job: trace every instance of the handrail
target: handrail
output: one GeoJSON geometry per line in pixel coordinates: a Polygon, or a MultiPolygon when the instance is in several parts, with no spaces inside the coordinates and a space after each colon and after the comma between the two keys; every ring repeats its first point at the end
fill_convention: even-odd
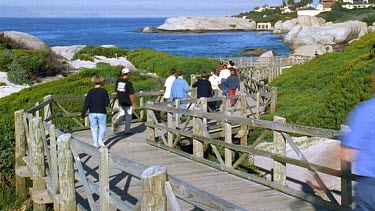
{"type": "MultiPolygon", "coordinates": [[[[148,111],[146,125],[149,131],[148,142],[151,144],[192,159],[222,170],[225,166],[225,171],[248,179],[254,177],[234,169],[231,165],[236,166],[245,160],[243,156],[233,165],[231,151],[243,153],[243,155],[257,155],[273,159],[276,162],[293,165],[327,174],[333,176],[341,178],[343,183],[351,184],[345,181],[352,181],[359,176],[351,173],[343,175],[341,171],[309,162],[305,160],[300,160],[288,157],[284,154],[273,153],[256,149],[252,146],[240,146],[232,144],[232,131],[228,130],[227,128],[237,124],[241,125],[241,128],[260,128],[278,133],[287,134],[293,134],[334,139],[338,139],[344,133],[341,131],[333,130],[293,124],[281,123],[252,118],[236,117],[229,115],[212,113],[208,113],[197,108],[194,110],[187,110],[169,107],[161,104],[146,104],[148,111]],[[202,153],[197,150],[191,155],[186,154],[175,148],[177,140],[160,141],[165,139],[159,135],[164,133],[175,134],[175,137],[182,137],[186,139],[193,139],[193,145],[198,144],[192,149],[200,149],[199,145],[208,144],[212,146],[219,146],[225,148],[225,160],[214,164],[204,158],[202,153]],[[161,112],[167,112],[170,116],[172,113],[186,116],[188,120],[193,119],[194,124],[187,129],[193,133],[185,131],[186,125],[182,130],[174,127],[169,122],[163,123],[157,122],[152,116],[154,111],[161,112]],[[204,123],[203,119],[209,119],[212,121],[222,123],[225,127],[221,137],[225,137],[224,142],[220,140],[210,137],[210,132],[202,130],[208,126],[204,123]]],[[[352,200],[344,197],[351,197],[351,186],[349,185],[346,190],[342,189],[342,202],[345,203],[339,206],[331,196],[331,202],[318,198],[299,194],[293,190],[284,186],[282,188],[273,181],[260,182],[260,183],[277,189],[281,191],[299,198],[328,207],[336,209],[345,209],[349,207],[352,200]]],[[[330,196],[330,191],[325,193],[330,196]]],[[[255,181],[259,182],[257,178],[255,181]]]]}
{"type": "MultiPolygon", "coordinates": [[[[76,209],[76,203],[74,185],[74,178],[78,179],[83,185],[90,205],[90,210],[97,210],[96,206],[92,197],[93,192],[99,194],[100,203],[103,208],[108,207],[110,202],[117,208],[126,210],[131,209],[138,209],[141,205],[142,199],[138,199],[138,203],[134,205],[124,200],[115,193],[109,190],[108,179],[108,168],[111,166],[117,169],[142,180],[151,178],[144,178],[144,173],[148,169],[154,167],[148,167],[130,160],[123,158],[104,149],[99,151],[94,147],[81,141],[62,131],[55,129],[54,125],[47,121],[43,121],[41,117],[35,116],[41,110],[45,110],[54,103],[55,99],[51,97],[44,102],[25,112],[21,110],[15,113],[16,135],[16,154],[17,160],[16,171],[17,172],[16,180],[26,177],[33,177],[33,192],[31,196],[35,206],[43,207],[44,204],[53,203],[56,209],[65,210],[72,210],[76,209]],[[100,173],[100,183],[98,184],[88,179],[81,162],[80,156],[84,154],[101,160],[99,165],[100,173]],[[77,169],[75,172],[73,163],[67,161],[74,160],[77,169]],[[48,166],[49,174],[41,166],[48,166]],[[22,162],[18,159],[23,159],[28,162],[22,162]],[[29,149],[24,151],[19,149],[29,149]],[[33,159],[29,160],[30,155],[33,159]],[[44,157],[48,158],[46,161],[44,157]]],[[[215,196],[211,195],[203,190],[198,189],[171,176],[167,175],[169,183],[177,196],[194,205],[203,209],[208,207],[216,209],[245,210],[240,207],[215,196]],[[185,194],[179,192],[179,187],[185,187],[184,191],[197,196],[188,199],[185,194]],[[196,202],[195,198],[201,198],[196,202]]],[[[17,182],[17,192],[26,191],[26,187],[17,182]]],[[[44,114],[46,119],[49,121],[54,114],[48,112],[44,114]]],[[[160,194],[167,194],[163,190],[160,194]]],[[[72,99],[83,99],[73,97],[72,99]]],[[[147,194],[147,191],[141,194],[147,194]]],[[[148,96],[143,94],[139,95],[148,96]]]]}

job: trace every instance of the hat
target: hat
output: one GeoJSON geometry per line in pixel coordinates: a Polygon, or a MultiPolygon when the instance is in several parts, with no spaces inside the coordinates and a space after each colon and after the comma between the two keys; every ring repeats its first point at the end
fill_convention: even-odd
{"type": "Polygon", "coordinates": [[[129,68],[126,68],[122,69],[121,73],[124,75],[125,74],[130,73],[130,69],[129,68]]]}

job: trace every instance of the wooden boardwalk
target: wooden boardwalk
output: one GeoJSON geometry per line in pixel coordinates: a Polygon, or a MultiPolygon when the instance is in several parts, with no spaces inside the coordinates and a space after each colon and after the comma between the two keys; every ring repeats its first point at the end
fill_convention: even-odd
{"type": "MultiPolygon", "coordinates": [[[[227,173],[199,163],[164,150],[147,144],[146,139],[146,129],[143,123],[132,123],[132,129],[133,135],[129,136],[124,136],[119,133],[113,133],[109,127],[107,130],[107,140],[105,143],[111,153],[114,153],[120,156],[147,166],[161,165],[167,169],[167,173],[187,183],[241,207],[247,210],[327,210],[323,208],[301,200],[256,183],[227,173]]],[[[140,179],[136,178],[118,170],[110,169],[110,189],[114,192],[134,205],[136,204],[141,194],[140,179]]],[[[98,159],[90,157],[83,153],[80,153],[80,158],[85,168],[87,177],[92,179],[98,181],[98,159]]],[[[82,185],[77,182],[77,202],[83,207],[89,211],[89,208],[82,185]]],[[[91,134],[90,130],[86,130],[73,133],[74,137],[87,143],[91,143],[91,134]]],[[[181,200],[178,200],[182,210],[202,210],[181,200]]],[[[98,204],[98,197],[93,197],[98,204]]]]}

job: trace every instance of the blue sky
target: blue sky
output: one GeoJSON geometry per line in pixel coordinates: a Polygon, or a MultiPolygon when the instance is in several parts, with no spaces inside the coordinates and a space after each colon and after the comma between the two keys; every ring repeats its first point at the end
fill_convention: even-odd
{"type": "Polygon", "coordinates": [[[89,17],[87,16],[96,17],[159,17],[188,16],[229,16],[252,10],[256,6],[261,6],[265,4],[273,6],[280,6],[283,0],[265,0],[261,1],[257,0],[22,0],[0,0],[0,17],[89,17]]]}

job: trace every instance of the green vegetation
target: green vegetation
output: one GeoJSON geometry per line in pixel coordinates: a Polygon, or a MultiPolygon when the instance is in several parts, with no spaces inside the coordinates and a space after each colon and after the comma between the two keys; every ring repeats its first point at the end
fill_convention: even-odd
{"type": "Polygon", "coordinates": [[[109,58],[113,58],[122,56],[126,56],[128,54],[129,50],[124,49],[115,47],[111,48],[106,47],[88,46],[86,46],[80,50],[74,55],[73,60],[79,60],[77,59],[89,61],[94,61],[94,57],[97,56],[103,56],[109,58]]]}
{"type": "Polygon", "coordinates": [[[374,20],[374,8],[349,9],[346,9],[342,7],[343,3],[339,1],[333,5],[333,6],[331,11],[327,12],[320,13],[317,17],[320,17],[324,19],[328,22],[332,22],[336,23],[343,22],[351,20],[357,20],[366,22],[368,25],[372,25],[373,21],[370,20],[374,20]]]}
{"type": "Polygon", "coordinates": [[[285,117],[289,123],[292,123],[325,128],[339,129],[341,124],[345,124],[348,113],[360,102],[370,98],[373,92],[371,88],[370,81],[371,68],[375,68],[375,33],[370,33],[349,45],[341,52],[327,54],[318,57],[306,64],[294,66],[286,71],[274,81],[270,85],[278,88],[278,95],[277,110],[274,115],[285,117]]]}
{"type": "Polygon", "coordinates": [[[62,63],[54,53],[50,52],[48,53],[44,51],[38,50],[30,50],[22,49],[22,45],[13,43],[6,38],[0,36],[0,71],[4,72],[8,72],[8,75],[10,82],[21,85],[26,84],[31,84],[31,82],[36,80],[40,77],[53,76],[62,73],[66,70],[66,66],[62,63]],[[17,49],[14,47],[16,45],[17,49]]]}
{"type": "Polygon", "coordinates": [[[273,26],[277,21],[281,20],[282,21],[290,20],[296,18],[297,18],[297,12],[289,13],[282,14],[280,8],[273,10],[267,10],[260,12],[252,11],[245,13],[241,13],[235,17],[244,17],[244,16],[248,19],[253,20],[257,22],[270,22],[273,26]]]}
{"type": "Polygon", "coordinates": [[[155,73],[159,76],[165,78],[169,76],[169,73],[172,68],[175,68],[180,71],[184,72],[186,80],[190,81],[190,78],[188,78],[191,74],[195,74],[200,73],[203,71],[209,72],[216,67],[219,62],[217,59],[211,59],[200,57],[189,58],[178,56],[173,56],[169,54],[155,51],[151,49],[139,49],[128,53],[127,59],[139,69],[147,70],[148,72],[155,73]]]}

